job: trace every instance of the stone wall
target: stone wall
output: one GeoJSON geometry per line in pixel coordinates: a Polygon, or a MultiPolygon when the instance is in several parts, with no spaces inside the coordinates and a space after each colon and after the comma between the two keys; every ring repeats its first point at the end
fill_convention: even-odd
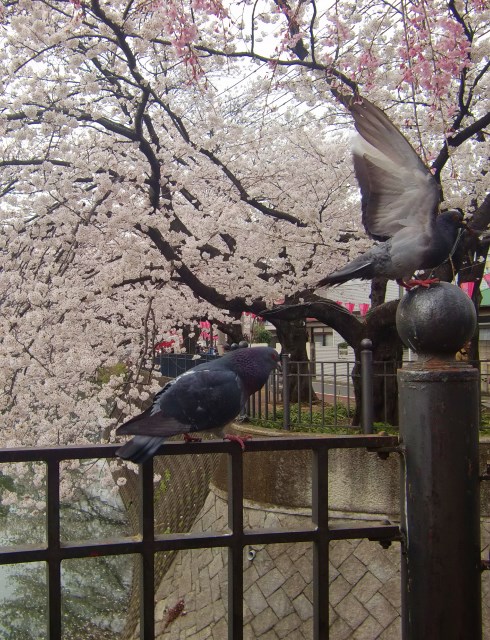
{"type": "MultiPolygon", "coordinates": [[[[400,546],[396,542],[387,549],[367,540],[332,541],[330,548],[330,640],[400,640],[400,546]]],[[[312,637],[312,549],[309,543],[263,545],[244,549],[244,636],[247,640],[308,639],[312,637]]],[[[224,640],[227,636],[227,548],[179,551],[158,589],[156,610],[157,638],[161,640],[224,640]],[[171,612],[179,601],[183,601],[185,614],[173,616],[171,612]]],[[[285,452],[278,462],[277,452],[274,465],[260,453],[246,454],[244,468],[245,486],[244,523],[247,528],[307,527],[311,521],[311,484],[308,452],[285,452]]],[[[396,522],[399,517],[399,474],[397,454],[383,461],[375,454],[360,450],[338,450],[329,454],[329,501],[332,521],[361,520],[376,523],[389,521],[396,522]]],[[[194,524],[192,531],[227,531],[226,464],[215,476],[205,503],[194,524]]],[[[490,483],[484,483],[482,494],[482,547],[487,557],[490,549],[490,483]]],[[[490,640],[490,571],[483,574],[483,596],[484,640],[490,640]]],[[[490,458],[490,441],[482,444],[482,465],[490,458]]]]}

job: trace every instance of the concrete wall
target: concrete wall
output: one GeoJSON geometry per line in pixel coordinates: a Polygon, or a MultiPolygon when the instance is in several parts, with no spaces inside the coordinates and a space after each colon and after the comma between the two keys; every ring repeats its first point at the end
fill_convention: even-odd
{"type": "MultiPolygon", "coordinates": [[[[367,540],[332,541],[330,552],[330,640],[400,640],[400,547],[396,543],[387,549],[367,540]]],[[[304,639],[312,638],[312,548],[308,543],[264,545],[244,550],[244,600],[245,638],[249,640],[304,639]]],[[[157,594],[157,639],[223,640],[226,636],[227,548],[179,552],[160,585],[157,594]],[[179,600],[184,600],[186,613],[169,622],[169,613],[179,600]]],[[[245,499],[244,526],[254,528],[307,526],[311,521],[311,499],[310,456],[307,452],[248,453],[244,459],[245,499]]],[[[399,466],[397,454],[391,454],[387,460],[381,460],[376,454],[361,450],[336,450],[329,454],[329,500],[332,521],[359,520],[374,522],[399,520],[399,466]]],[[[207,499],[193,527],[193,531],[225,531],[227,525],[226,464],[216,473],[207,499]]],[[[490,547],[490,483],[482,483],[482,548],[487,558],[490,547]]],[[[483,595],[484,639],[490,640],[490,571],[483,574],[483,595]]],[[[490,460],[490,438],[481,445],[482,469],[490,460]]],[[[267,431],[253,429],[254,435],[271,435],[267,431]]]]}

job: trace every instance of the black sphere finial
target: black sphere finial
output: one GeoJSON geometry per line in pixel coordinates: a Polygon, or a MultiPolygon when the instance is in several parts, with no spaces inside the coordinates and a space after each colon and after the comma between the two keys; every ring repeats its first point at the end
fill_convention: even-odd
{"type": "Polygon", "coordinates": [[[457,286],[444,282],[440,282],[427,288],[417,287],[408,292],[401,300],[397,308],[396,319],[397,330],[403,343],[418,354],[447,357],[455,354],[473,335],[476,328],[477,320],[475,308],[468,295],[457,286]]]}

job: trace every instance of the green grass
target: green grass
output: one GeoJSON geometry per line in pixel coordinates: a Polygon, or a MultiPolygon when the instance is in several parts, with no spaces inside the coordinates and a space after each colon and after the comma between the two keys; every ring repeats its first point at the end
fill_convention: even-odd
{"type": "MultiPolygon", "coordinates": [[[[290,426],[292,431],[308,433],[351,434],[360,433],[359,427],[350,427],[351,418],[353,414],[353,410],[348,411],[346,407],[338,405],[336,408],[332,405],[325,406],[323,414],[320,408],[314,406],[310,414],[309,405],[302,405],[300,410],[298,404],[290,404],[290,426]]],[[[277,408],[275,419],[253,418],[249,418],[249,424],[259,427],[279,430],[283,430],[283,408],[277,408]]]]}
{"type": "MultiPolygon", "coordinates": [[[[300,412],[297,404],[292,404],[290,408],[290,426],[292,431],[304,433],[320,433],[337,435],[354,434],[362,433],[360,427],[349,427],[353,413],[353,409],[349,410],[342,405],[326,405],[322,415],[322,409],[315,405],[310,413],[308,405],[302,405],[300,412]]],[[[247,422],[253,426],[269,429],[283,430],[283,408],[277,408],[275,419],[251,418],[247,422]]],[[[374,423],[374,433],[386,435],[398,435],[399,431],[397,427],[383,423],[374,423]]],[[[480,436],[490,436],[490,410],[483,409],[482,414],[480,436]]]]}

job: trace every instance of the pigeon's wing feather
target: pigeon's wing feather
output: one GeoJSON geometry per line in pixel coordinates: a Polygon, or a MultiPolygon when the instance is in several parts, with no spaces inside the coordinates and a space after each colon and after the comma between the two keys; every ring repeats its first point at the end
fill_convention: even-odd
{"type": "Polygon", "coordinates": [[[405,164],[400,158],[400,164],[395,164],[388,158],[382,155],[362,141],[354,150],[354,167],[361,191],[362,199],[362,220],[368,234],[375,239],[382,240],[392,237],[399,231],[408,226],[421,230],[427,230],[433,226],[439,199],[439,188],[435,180],[427,170],[423,171],[405,164]]]}
{"type": "MultiPolygon", "coordinates": [[[[241,405],[242,384],[237,374],[230,370],[216,366],[208,369],[204,368],[197,371],[192,375],[181,376],[176,385],[171,388],[164,397],[161,404],[161,410],[165,413],[170,413],[181,421],[193,425],[193,428],[204,429],[219,426],[216,422],[225,424],[239,413],[241,405]]],[[[188,374],[192,373],[191,369],[188,374]]]]}
{"type": "Polygon", "coordinates": [[[120,426],[117,430],[117,435],[150,435],[168,437],[187,432],[191,430],[191,426],[180,422],[171,416],[166,416],[159,412],[152,415],[145,412],[120,426]]]}
{"type": "Polygon", "coordinates": [[[408,225],[418,229],[427,230],[432,227],[437,212],[439,199],[439,186],[408,141],[398,130],[381,110],[364,98],[361,102],[352,103],[349,108],[354,118],[356,128],[360,135],[355,142],[353,150],[355,172],[360,186],[362,198],[363,223],[369,236],[379,240],[386,240],[408,225]]]}
{"type": "Polygon", "coordinates": [[[192,431],[224,426],[238,415],[243,401],[243,390],[239,377],[233,371],[216,368],[207,368],[192,369],[180,376],[168,386],[164,393],[160,393],[158,404],[154,402],[150,414],[146,412],[119,427],[118,434],[133,434],[159,436],[169,436],[192,431]]]}
{"type": "Polygon", "coordinates": [[[159,437],[136,436],[119,448],[116,453],[119,457],[137,463],[141,463],[152,457],[163,443],[165,438],[159,437]]]}

